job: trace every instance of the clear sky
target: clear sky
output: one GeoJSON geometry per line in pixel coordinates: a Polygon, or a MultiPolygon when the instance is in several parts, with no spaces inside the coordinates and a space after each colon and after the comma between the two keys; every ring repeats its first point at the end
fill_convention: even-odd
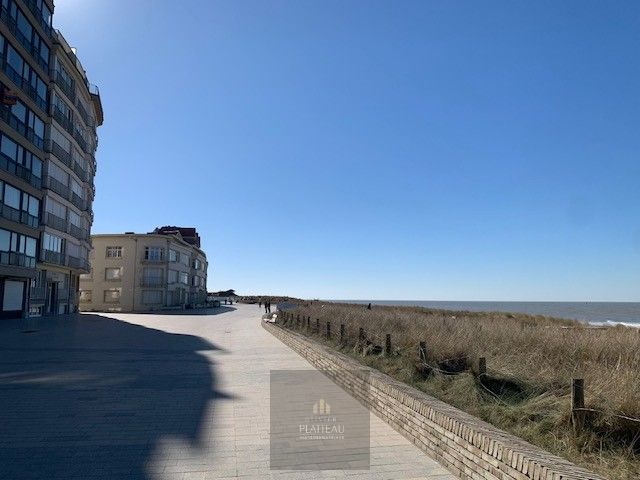
{"type": "Polygon", "coordinates": [[[99,85],[106,119],[99,132],[94,233],[148,231],[165,223],[197,227],[210,262],[208,290],[234,288],[240,293],[271,293],[316,298],[460,300],[640,300],[640,1],[367,1],[57,0],[54,21],[77,51],[92,83],[99,85]]]}

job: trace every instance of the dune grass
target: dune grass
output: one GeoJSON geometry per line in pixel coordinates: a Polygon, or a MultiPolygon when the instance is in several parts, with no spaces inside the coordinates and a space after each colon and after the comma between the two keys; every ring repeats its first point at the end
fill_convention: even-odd
{"type": "Polygon", "coordinates": [[[640,479],[640,423],[625,418],[640,418],[640,330],[626,327],[593,328],[575,321],[522,314],[449,311],[419,308],[374,306],[370,311],[361,305],[312,302],[300,304],[292,313],[311,318],[312,327],[319,318],[322,330],[330,320],[334,334],[331,342],[303,327],[301,332],[327,343],[369,365],[514,434],[613,480],[640,479]],[[577,434],[571,426],[571,381],[574,377],[585,380],[585,405],[596,412],[588,412],[588,426],[577,434]],[[391,334],[393,348],[391,356],[379,351],[384,347],[386,334],[391,334]],[[487,375],[479,378],[477,373],[479,357],[486,357],[487,375]],[[427,345],[427,355],[424,361],[419,360],[418,344],[421,340],[427,345]],[[341,343],[337,340],[341,323],[346,327],[345,341],[341,343]],[[366,341],[358,340],[360,327],[366,332],[366,341]]]}

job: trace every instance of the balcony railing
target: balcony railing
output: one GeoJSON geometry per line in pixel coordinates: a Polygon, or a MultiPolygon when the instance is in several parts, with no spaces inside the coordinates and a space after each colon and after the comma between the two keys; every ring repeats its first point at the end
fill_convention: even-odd
{"type": "Polygon", "coordinates": [[[9,157],[4,154],[0,152],[0,169],[1,169],[15,175],[20,178],[21,178],[29,183],[33,186],[39,189],[42,185],[42,179],[33,175],[31,171],[23,166],[18,164],[9,157]]]}
{"type": "Polygon", "coordinates": [[[33,59],[44,71],[48,71],[48,62],[40,56],[40,54],[31,41],[19,29],[15,20],[11,16],[8,10],[3,6],[0,10],[0,18],[5,24],[14,36],[29,53],[33,59]]]}
{"type": "Polygon", "coordinates": [[[77,207],[82,211],[86,211],[87,206],[87,202],[79,196],[74,192],[72,192],[70,201],[77,207]]]}
{"type": "Polygon", "coordinates": [[[74,237],[77,239],[82,240],[88,240],[89,238],[89,234],[88,230],[85,229],[72,224],[69,224],[69,233],[74,237]]]}
{"type": "Polygon", "coordinates": [[[10,77],[14,84],[24,92],[43,112],[47,112],[47,101],[39,96],[35,88],[6,61],[2,60],[1,62],[3,71],[10,77]]]}
{"type": "Polygon", "coordinates": [[[67,256],[67,260],[66,264],[70,267],[76,269],[82,270],[86,272],[90,271],[89,261],[81,258],[71,256],[67,256]]]}
{"type": "Polygon", "coordinates": [[[50,139],[47,143],[47,150],[57,157],[59,160],[70,168],[72,168],[72,158],[70,153],[68,152],[61,146],[56,142],[50,139]]]}
{"type": "Polygon", "coordinates": [[[45,212],[44,218],[43,220],[43,224],[51,227],[59,231],[67,233],[67,221],[64,219],[53,214],[49,212],[45,212]]]}
{"type": "Polygon", "coordinates": [[[60,252],[56,252],[45,249],[41,251],[41,261],[45,262],[65,266],[65,255],[60,252]]]}
{"type": "Polygon", "coordinates": [[[10,252],[4,251],[0,251],[0,264],[5,265],[17,266],[21,267],[30,268],[35,268],[36,262],[36,258],[34,257],[28,256],[22,253],[10,252]]]}
{"type": "Polygon", "coordinates": [[[164,281],[163,278],[151,277],[145,278],[147,277],[143,277],[140,281],[140,286],[145,287],[160,287],[164,285],[164,281]]]}
{"type": "Polygon", "coordinates": [[[81,148],[85,153],[90,153],[89,147],[87,142],[83,137],[78,131],[74,129],[72,133],[73,136],[76,141],[81,148]]]}
{"type": "Polygon", "coordinates": [[[64,78],[59,70],[55,70],[55,75],[53,75],[53,80],[56,85],[60,88],[71,102],[75,103],[76,99],[76,95],[74,85],[70,83],[64,78]]]}
{"type": "Polygon", "coordinates": [[[53,106],[53,117],[69,134],[73,135],[74,131],[72,122],[70,118],[64,114],[64,112],[57,106],[53,106]]]}
{"type": "Polygon", "coordinates": [[[8,205],[0,203],[0,216],[8,220],[27,225],[33,228],[38,228],[38,217],[32,216],[28,212],[19,210],[8,205]]]}
{"type": "Polygon", "coordinates": [[[87,173],[77,162],[73,162],[73,170],[76,174],[83,182],[87,182],[87,173]]]}
{"type": "Polygon", "coordinates": [[[27,6],[37,20],[39,24],[45,32],[48,37],[51,37],[51,33],[52,29],[50,25],[48,25],[43,17],[42,12],[38,9],[37,4],[35,0],[24,0],[27,6]]]}
{"type": "Polygon", "coordinates": [[[48,175],[45,178],[44,187],[55,192],[66,199],[69,199],[70,193],[70,188],[58,180],[48,175]]]}
{"type": "Polygon", "coordinates": [[[13,116],[9,107],[5,106],[0,106],[0,118],[20,134],[34,144],[37,148],[42,149],[44,148],[44,139],[35,134],[32,128],[27,126],[25,123],[13,116]]]}

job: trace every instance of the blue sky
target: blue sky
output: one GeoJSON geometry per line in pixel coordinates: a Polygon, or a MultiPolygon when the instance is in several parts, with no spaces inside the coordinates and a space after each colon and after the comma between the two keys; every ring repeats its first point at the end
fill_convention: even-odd
{"type": "Polygon", "coordinates": [[[94,233],[148,231],[164,223],[198,227],[209,262],[209,289],[235,288],[239,293],[270,293],[317,298],[460,300],[566,300],[639,301],[640,269],[640,2],[564,1],[245,1],[57,0],[54,22],[77,49],[90,80],[101,88],[106,121],[100,130],[94,233]]]}

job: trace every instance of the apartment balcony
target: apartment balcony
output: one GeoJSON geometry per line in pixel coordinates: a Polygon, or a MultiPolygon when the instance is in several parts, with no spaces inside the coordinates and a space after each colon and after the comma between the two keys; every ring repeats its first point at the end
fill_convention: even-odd
{"type": "Polygon", "coordinates": [[[50,176],[46,175],[45,178],[44,187],[55,192],[66,199],[69,199],[71,190],[68,186],[56,179],[50,176]]]}
{"type": "Polygon", "coordinates": [[[44,139],[35,134],[32,128],[27,126],[24,122],[20,121],[16,117],[12,115],[10,107],[5,106],[0,106],[0,118],[12,128],[28,140],[39,149],[44,149],[44,139]]]}
{"type": "Polygon", "coordinates": [[[63,163],[70,168],[72,168],[73,162],[72,158],[70,153],[65,150],[59,144],[52,140],[47,141],[47,150],[55,156],[59,160],[63,163]]]}
{"type": "Polygon", "coordinates": [[[71,196],[70,200],[72,203],[74,205],[82,211],[86,211],[88,208],[88,202],[80,197],[75,192],[71,192],[71,196]]]}
{"type": "Polygon", "coordinates": [[[162,287],[166,284],[163,278],[155,278],[153,277],[145,278],[144,277],[140,279],[140,286],[143,287],[162,287]]]}
{"type": "Polygon", "coordinates": [[[73,136],[76,141],[81,148],[85,153],[90,153],[89,147],[87,142],[78,131],[74,129],[72,133],[73,136]]]}
{"type": "Polygon", "coordinates": [[[72,135],[74,134],[74,129],[73,124],[70,118],[64,114],[62,110],[56,106],[54,106],[52,115],[55,120],[59,124],[63,127],[65,131],[72,135]]]}
{"type": "Polygon", "coordinates": [[[45,249],[41,251],[40,261],[44,262],[64,266],[65,266],[65,255],[60,252],[56,252],[45,249]]]}
{"type": "Polygon", "coordinates": [[[7,61],[1,60],[2,69],[6,75],[10,77],[14,84],[34,102],[43,112],[47,113],[47,101],[39,96],[36,90],[27,80],[23,78],[21,74],[14,70],[14,69],[7,61]]]}
{"type": "Polygon", "coordinates": [[[60,88],[71,102],[74,103],[76,102],[76,96],[75,89],[74,85],[65,80],[60,71],[56,70],[55,69],[55,73],[52,77],[53,82],[60,88]]]}
{"type": "Polygon", "coordinates": [[[24,0],[28,8],[36,19],[37,19],[38,23],[42,28],[48,37],[51,38],[51,34],[52,30],[51,26],[47,24],[44,20],[42,16],[42,12],[38,9],[37,4],[35,0],[24,0]]]}
{"type": "Polygon", "coordinates": [[[36,188],[40,189],[42,185],[42,179],[32,174],[30,170],[27,169],[23,166],[18,164],[9,157],[0,152],[0,169],[12,174],[24,180],[36,188]]]}
{"type": "Polygon", "coordinates": [[[84,259],[76,257],[71,256],[67,256],[67,260],[66,265],[74,269],[78,269],[86,272],[90,272],[90,266],[88,261],[84,259]]]}
{"type": "Polygon", "coordinates": [[[29,268],[35,268],[36,262],[36,258],[28,256],[22,253],[0,251],[0,264],[5,265],[22,267],[29,268]]]}
{"type": "Polygon", "coordinates": [[[21,45],[28,51],[32,58],[45,72],[48,71],[48,62],[42,58],[31,41],[18,29],[16,21],[11,17],[8,10],[3,6],[0,11],[0,19],[8,28],[21,45]]]}
{"type": "Polygon", "coordinates": [[[37,228],[39,223],[38,217],[32,216],[28,212],[19,210],[12,207],[8,205],[0,203],[0,216],[6,219],[17,223],[21,223],[29,226],[33,228],[37,228]]]}
{"type": "Polygon", "coordinates": [[[49,212],[45,212],[43,223],[44,225],[49,226],[59,231],[67,233],[67,221],[64,219],[53,214],[49,212]]]}
{"type": "Polygon", "coordinates": [[[89,239],[89,231],[85,229],[72,224],[69,224],[69,233],[75,238],[79,240],[83,240],[88,241],[89,239]]]}
{"type": "Polygon", "coordinates": [[[88,175],[86,171],[76,162],[74,162],[73,165],[73,170],[80,179],[84,182],[88,181],[87,180],[88,175]]]}

